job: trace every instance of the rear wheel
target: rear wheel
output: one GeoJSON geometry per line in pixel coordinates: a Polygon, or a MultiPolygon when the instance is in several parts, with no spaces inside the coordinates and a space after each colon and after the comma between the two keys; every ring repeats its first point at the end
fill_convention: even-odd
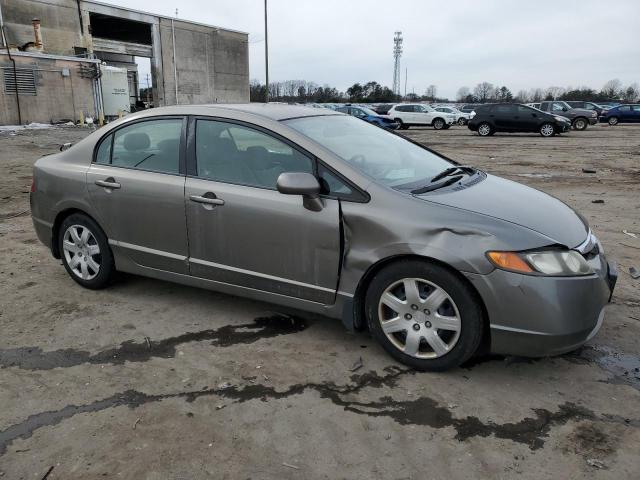
{"type": "Polygon", "coordinates": [[[540,128],[540,134],[544,137],[550,137],[555,135],[555,126],[550,123],[544,123],[540,128]]]}
{"type": "Polygon", "coordinates": [[[96,222],[84,214],[72,214],[63,221],[60,227],[58,237],[58,244],[64,266],[71,278],[83,287],[91,289],[100,289],[107,286],[115,273],[115,267],[113,257],[106,236],[96,222]]]}
{"type": "Polygon", "coordinates": [[[485,122],[482,122],[478,127],[478,134],[481,136],[487,136],[492,135],[493,131],[489,123],[485,122]]]}
{"type": "Polygon", "coordinates": [[[433,263],[415,260],[403,260],[388,266],[375,275],[368,288],[365,301],[367,317],[371,333],[389,354],[397,360],[419,370],[444,370],[458,366],[475,353],[481,341],[483,320],[482,308],[470,288],[454,273],[442,266],[433,263]]]}
{"type": "Polygon", "coordinates": [[[397,129],[404,130],[408,128],[409,127],[405,124],[403,122],[400,118],[396,118],[395,121],[398,125],[397,129]]]}
{"type": "Polygon", "coordinates": [[[460,126],[464,126],[466,123],[465,119],[462,117],[460,117],[457,122],[458,125],[460,126]]]}
{"type": "Polygon", "coordinates": [[[618,124],[619,122],[619,121],[618,117],[613,116],[608,119],[608,121],[609,125],[614,126],[618,124]]]}
{"type": "Polygon", "coordinates": [[[587,118],[579,117],[573,120],[573,128],[576,130],[584,130],[587,128],[588,124],[587,118]]]}

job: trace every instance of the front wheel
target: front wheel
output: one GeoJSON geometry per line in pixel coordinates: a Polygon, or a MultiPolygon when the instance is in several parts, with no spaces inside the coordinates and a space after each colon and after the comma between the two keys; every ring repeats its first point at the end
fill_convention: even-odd
{"type": "Polygon", "coordinates": [[[445,127],[445,123],[443,119],[439,118],[437,118],[433,120],[432,124],[434,128],[434,129],[439,130],[443,129],[445,127]]]}
{"type": "Polygon", "coordinates": [[[458,366],[470,358],[477,350],[480,344],[483,328],[483,315],[480,303],[468,285],[454,273],[445,267],[433,263],[414,260],[403,260],[386,267],[375,275],[368,288],[365,301],[366,314],[371,333],[389,354],[397,360],[418,370],[442,371],[458,366]]]}
{"type": "Polygon", "coordinates": [[[618,117],[611,117],[608,119],[608,123],[610,126],[614,126],[618,124],[619,122],[619,121],[618,117]]]}
{"type": "Polygon", "coordinates": [[[555,135],[555,127],[550,123],[544,123],[540,128],[540,132],[541,136],[546,137],[551,137],[555,135]]]}
{"type": "Polygon", "coordinates": [[[63,221],[59,230],[58,239],[63,265],[72,279],[85,288],[94,289],[100,289],[105,287],[109,284],[115,273],[115,266],[113,256],[106,236],[100,227],[89,217],[83,214],[72,214],[63,221]]]}
{"type": "Polygon", "coordinates": [[[573,129],[581,131],[586,129],[588,125],[588,123],[587,119],[583,118],[579,117],[581,118],[576,118],[573,122],[573,129]]]}

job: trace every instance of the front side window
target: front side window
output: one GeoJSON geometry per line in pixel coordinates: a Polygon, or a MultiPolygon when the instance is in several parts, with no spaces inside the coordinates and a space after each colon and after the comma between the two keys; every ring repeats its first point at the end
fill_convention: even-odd
{"type": "Polygon", "coordinates": [[[565,108],[565,105],[561,103],[554,102],[553,104],[552,102],[552,111],[557,112],[563,112],[565,108]]]}
{"type": "Polygon", "coordinates": [[[121,167],[145,170],[163,173],[178,174],[180,161],[180,147],[183,119],[160,119],[140,122],[119,129],[102,141],[96,155],[96,162],[121,167]],[[111,146],[111,136],[113,136],[113,146],[111,146]]]}
{"type": "Polygon", "coordinates": [[[495,113],[504,114],[512,114],[516,112],[516,110],[515,106],[511,105],[497,105],[493,108],[495,113]]]}
{"type": "Polygon", "coordinates": [[[630,106],[620,106],[618,109],[618,110],[623,112],[627,112],[631,110],[630,106]]]}
{"type": "Polygon", "coordinates": [[[286,143],[268,134],[256,129],[237,124],[212,120],[197,120],[195,138],[197,174],[199,177],[216,181],[272,189],[276,189],[277,180],[280,174],[286,172],[300,172],[313,173],[313,163],[312,159],[286,143]]]}
{"type": "Polygon", "coordinates": [[[449,167],[451,163],[431,152],[399,136],[365,122],[350,117],[336,116],[318,116],[293,119],[285,121],[286,124],[328,149],[357,169],[383,184],[398,188],[413,183],[429,179],[449,167]]]}
{"type": "Polygon", "coordinates": [[[634,111],[639,112],[640,112],[640,105],[633,105],[632,108],[634,111]]]}

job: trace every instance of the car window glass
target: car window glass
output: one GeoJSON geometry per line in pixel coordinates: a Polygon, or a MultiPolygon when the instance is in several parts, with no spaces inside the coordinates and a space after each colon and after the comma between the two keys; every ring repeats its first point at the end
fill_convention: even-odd
{"type": "Polygon", "coordinates": [[[96,154],[96,163],[103,164],[110,164],[111,162],[112,135],[113,134],[109,134],[108,136],[103,139],[100,145],[96,154]]]}
{"type": "Polygon", "coordinates": [[[632,109],[635,111],[636,111],[640,112],[640,105],[635,105],[631,107],[633,108],[632,109]]]}
{"type": "Polygon", "coordinates": [[[407,112],[411,111],[410,107],[408,106],[400,106],[396,107],[396,111],[407,112]]]}
{"type": "Polygon", "coordinates": [[[115,166],[140,169],[165,173],[179,173],[179,155],[183,119],[161,119],[140,122],[117,130],[114,134],[113,148],[111,164],[115,166]]]}
{"type": "Polygon", "coordinates": [[[511,114],[516,112],[516,109],[514,105],[497,105],[493,108],[495,113],[504,114],[511,114]]]}
{"type": "Polygon", "coordinates": [[[564,105],[560,103],[555,102],[553,103],[552,104],[552,111],[562,112],[564,107],[564,105]]]}
{"type": "Polygon", "coordinates": [[[620,111],[630,111],[631,109],[631,107],[629,106],[621,106],[617,109],[620,111]]]}
{"type": "Polygon", "coordinates": [[[525,106],[519,105],[517,107],[517,112],[521,114],[534,113],[535,113],[533,109],[525,106]]]}
{"type": "Polygon", "coordinates": [[[203,178],[224,182],[271,189],[276,189],[277,180],[280,174],[286,172],[300,172],[313,173],[313,160],[277,138],[256,129],[236,124],[210,120],[198,120],[196,126],[196,153],[197,175],[203,178]]]}
{"type": "Polygon", "coordinates": [[[318,174],[323,194],[327,194],[339,196],[350,196],[354,194],[353,189],[325,167],[323,165],[319,165],[318,170],[318,174]]]}
{"type": "Polygon", "coordinates": [[[362,110],[355,108],[351,108],[351,114],[357,117],[362,117],[366,116],[364,112],[362,110]]]}

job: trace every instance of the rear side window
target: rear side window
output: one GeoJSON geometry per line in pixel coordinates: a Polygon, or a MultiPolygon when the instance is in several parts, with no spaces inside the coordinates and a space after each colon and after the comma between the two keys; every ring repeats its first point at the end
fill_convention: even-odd
{"type": "Polygon", "coordinates": [[[114,166],[173,174],[179,174],[181,136],[183,119],[161,119],[141,122],[136,123],[119,129],[104,139],[100,145],[96,154],[96,163],[109,164],[114,166]]]}
{"type": "Polygon", "coordinates": [[[507,114],[512,114],[516,112],[516,107],[513,105],[496,105],[493,109],[494,113],[507,114]]]}
{"type": "Polygon", "coordinates": [[[402,112],[411,112],[413,111],[413,107],[411,106],[402,105],[397,107],[396,106],[396,110],[402,112]]]}
{"type": "Polygon", "coordinates": [[[626,112],[631,110],[631,107],[629,106],[622,106],[618,107],[618,110],[621,111],[626,112]]]}
{"type": "Polygon", "coordinates": [[[313,173],[314,168],[312,159],[278,138],[256,129],[241,125],[213,120],[198,120],[196,126],[196,155],[197,173],[199,177],[216,181],[276,190],[278,176],[285,172],[300,172],[313,173]]]}
{"type": "Polygon", "coordinates": [[[636,111],[640,112],[640,105],[635,105],[631,107],[633,108],[632,109],[635,111],[636,111]]]}

